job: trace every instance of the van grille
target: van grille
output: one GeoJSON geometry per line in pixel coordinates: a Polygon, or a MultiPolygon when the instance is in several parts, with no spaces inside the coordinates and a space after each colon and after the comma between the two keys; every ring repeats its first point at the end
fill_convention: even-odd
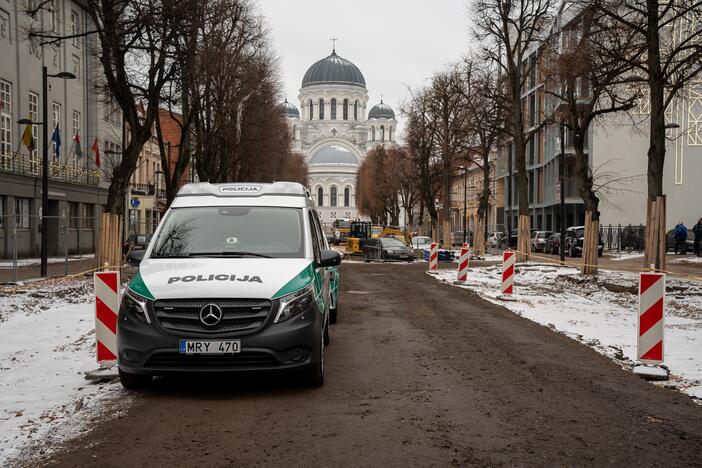
{"type": "Polygon", "coordinates": [[[162,327],[167,330],[176,332],[210,334],[241,334],[253,332],[263,327],[271,311],[272,305],[271,300],[241,299],[175,299],[173,300],[158,300],[154,302],[154,314],[162,327]],[[207,304],[216,304],[222,311],[222,318],[220,322],[213,326],[203,324],[200,319],[200,310],[207,304]]]}
{"type": "Polygon", "coordinates": [[[279,367],[279,364],[274,357],[266,353],[260,352],[247,352],[245,351],[238,354],[222,355],[188,355],[177,353],[158,353],[149,358],[145,364],[145,368],[157,368],[161,369],[172,368],[181,368],[218,369],[216,368],[229,369],[260,368],[272,368],[279,367]]]}

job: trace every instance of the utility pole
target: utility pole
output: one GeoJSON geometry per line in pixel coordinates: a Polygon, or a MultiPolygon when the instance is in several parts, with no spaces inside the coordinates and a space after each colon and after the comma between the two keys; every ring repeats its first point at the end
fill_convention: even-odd
{"type": "Polygon", "coordinates": [[[564,263],[565,257],[565,243],[564,245],[566,228],[565,213],[565,189],[564,185],[565,179],[565,156],[564,127],[563,121],[560,125],[560,163],[559,174],[560,182],[559,180],[560,188],[560,224],[561,236],[559,245],[560,249],[560,261],[564,263]]]}

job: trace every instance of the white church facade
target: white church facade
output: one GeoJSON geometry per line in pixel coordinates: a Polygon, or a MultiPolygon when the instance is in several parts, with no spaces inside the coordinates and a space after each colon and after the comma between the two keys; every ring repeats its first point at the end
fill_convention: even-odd
{"type": "Polygon", "coordinates": [[[293,140],[293,149],[305,155],[309,173],[309,187],[325,224],[331,223],[336,219],[356,219],[360,217],[356,208],[355,197],[357,172],[368,151],[376,145],[395,145],[397,124],[394,111],[382,101],[367,111],[369,97],[365,80],[359,68],[351,62],[341,57],[333,50],[331,55],[313,64],[305,73],[299,93],[299,108],[286,99],[282,106],[293,140]]]}

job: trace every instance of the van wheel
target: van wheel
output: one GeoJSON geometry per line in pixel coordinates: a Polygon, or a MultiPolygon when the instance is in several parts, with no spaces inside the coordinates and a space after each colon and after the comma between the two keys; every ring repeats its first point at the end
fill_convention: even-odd
{"type": "Polygon", "coordinates": [[[120,382],[125,389],[132,390],[136,390],[143,389],[147,387],[151,384],[152,380],[152,376],[148,375],[144,375],[128,373],[123,371],[119,368],[119,376],[120,382]]]}
{"type": "Polygon", "coordinates": [[[306,372],[305,377],[305,382],[307,386],[312,387],[319,387],[323,385],[324,381],[324,333],[322,335],[319,346],[319,361],[313,364],[313,367],[306,372]]]}
{"type": "MultiPolygon", "coordinates": [[[[330,311],[329,316],[330,314],[329,322],[333,324],[335,324],[337,321],[337,317],[338,303],[335,308],[330,308],[330,311]]],[[[337,300],[338,302],[338,297],[337,300]]]]}

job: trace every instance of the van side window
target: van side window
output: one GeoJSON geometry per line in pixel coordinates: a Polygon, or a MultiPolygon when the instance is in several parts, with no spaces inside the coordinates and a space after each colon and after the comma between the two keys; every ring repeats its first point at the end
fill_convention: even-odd
{"type": "Polygon", "coordinates": [[[315,262],[319,262],[321,258],[320,245],[318,231],[315,224],[313,215],[311,211],[309,213],[309,222],[310,230],[312,238],[312,244],[315,262]]]}
{"type": "Polygon", "coordinates": [[[320,250],[324,250],[328,248],[327,247],[326,239],[323,232],[319,218],[317,211],[313,212],[313,216],[317,229],[317,233],[320,249],[320,250]]]}

